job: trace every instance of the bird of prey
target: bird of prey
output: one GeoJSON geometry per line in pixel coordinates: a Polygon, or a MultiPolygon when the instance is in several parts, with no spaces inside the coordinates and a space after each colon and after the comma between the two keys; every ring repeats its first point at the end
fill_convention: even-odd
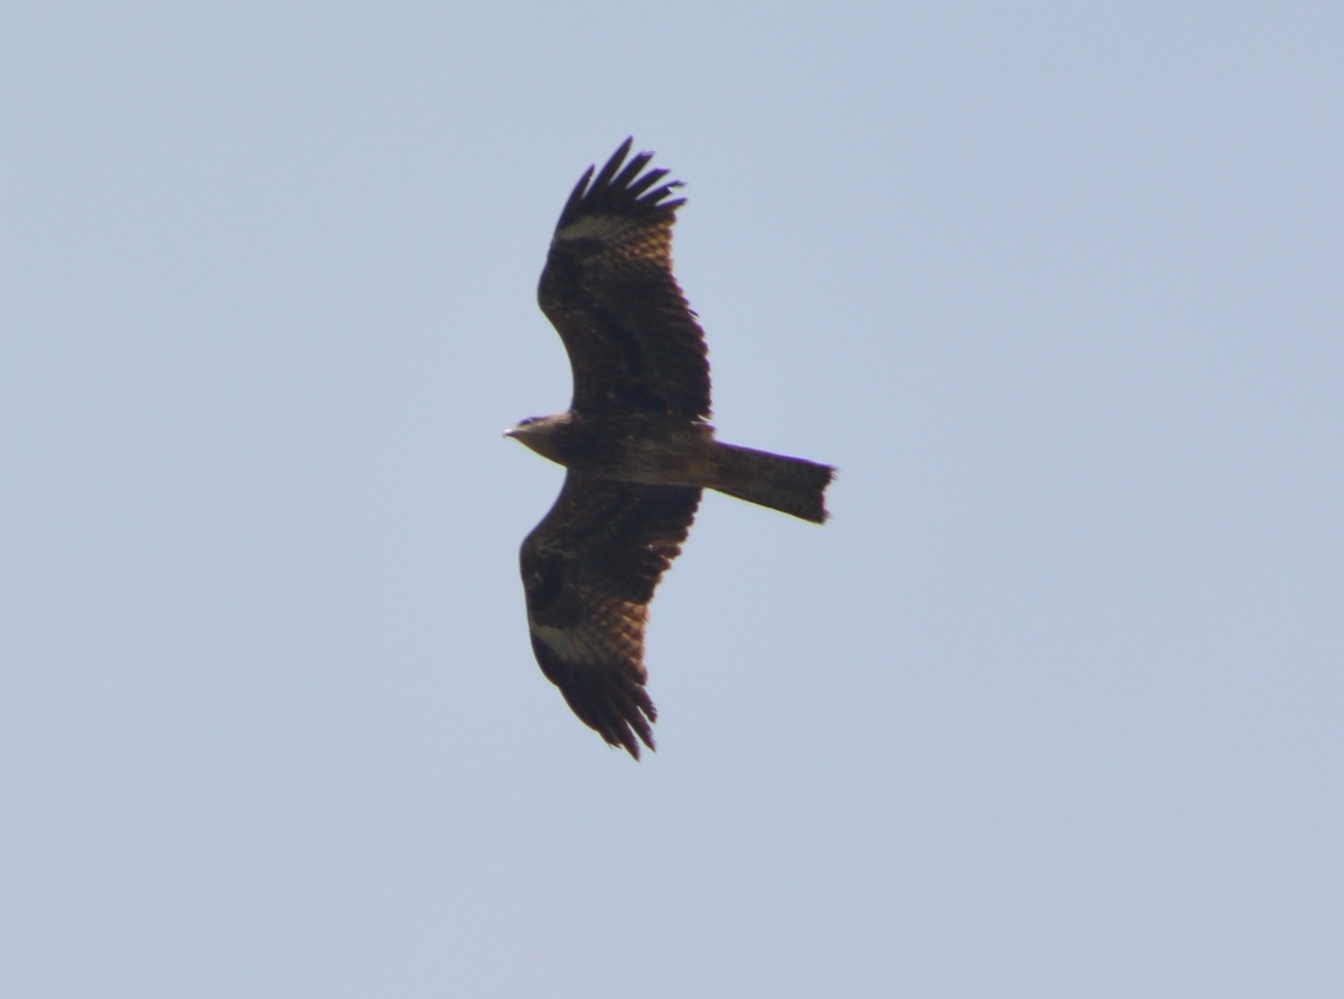
{"type": "Polygon", "coordinates": [[[639,758],[641,741],[652,750],[656,709],[645,688],[644,633],[653,590],[686,539],[704,487],[820,524],[827,516],[822,496],[835,471],[831,466],[718,442],[710,425],[710,378],[704,334],[672,274],[671,241],[676,212],[686,199],[670,197],[680,181],[662,183],[666,169],[645,170],[653,155],[642,151],[627,162],[632,140],[625,140],[594,178],[591,165],[572,191],[559,218],[539,285],[538,304],[561,336],[573,373],[571,409],[563,414],[526,419],[505,433],[568,470],[557,502],[521,545],[520,559],[533,651],[545,676],[558,687],[575,714],[609,743],[639,758]]]}

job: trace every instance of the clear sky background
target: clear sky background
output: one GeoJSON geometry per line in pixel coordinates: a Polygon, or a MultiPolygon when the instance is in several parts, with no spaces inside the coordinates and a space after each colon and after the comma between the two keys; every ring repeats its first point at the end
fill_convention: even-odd
{"type": "Polygon", "coordinates": [[[1334,997],[1344,994],[1344,14],[1338,3],[496,3],[469,14],[447,3],[6,4],[0,23],[0,994],[16,999],[119,997],[1334,997]],[[676,237],[678,276],[708,330],[721,436],[839,465],[823,529],[712,494],[654,605],[648,652],[660,750],[637,765],[578,723],[532,661],[516,564],[517,545],[554,500],[563,472],[499,434],[517,419],[566,408],[569,369],[533,294],[554,220],[576,177],[630,134],[688,185],[676,237]]]}

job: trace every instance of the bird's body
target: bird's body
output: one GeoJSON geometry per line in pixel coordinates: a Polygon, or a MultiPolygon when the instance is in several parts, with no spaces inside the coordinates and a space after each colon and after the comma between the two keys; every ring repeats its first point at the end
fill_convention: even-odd
{"type": "Polygon", "coordinates": [[[713,489],[821,524],[826,518],[822,495],[833,474],[832,467],[719,442],[708,423],[652,417],[644,414],[586,419],[571,412],[527,421],[508,433],[536,452],[574,471],[594,478],[652,485],[694,486],[713,489]]]}
{"type": "Polygon", "coordinates": [[[577,472],[599,478],[650,484],[703,485],[714,459],[716,442],[711,428],[703,422],[672,419],[646,414],[587,417],[569,412],[523,424],[509,433],[538,453],[577,472]]]}
{"type": "Polygon", "coordinates": [[[592,181],[591,167],[578,182],[561,215],[539,286],[539,303],[562,337],[574,371],[574,395],[568,413],[522,421],[507,434],[569,470],[559,499],[522,545],[521,565],[534,651],[545,675],[557,685],[576,714],[607,741],[639,757],[639,741],[653,748],[650,724],[657,715],[644,687],[643,636],[653,589],[686,538],[703,488],[710,488],[819,523],[826,517],[822,495],[835,470],[829,466],[718,442],[710,425],[710,383],[704,336],[671,273],[671,228],[682,199],[667,200],[676,182],[654,187],[667,171],[642,172],[652,155],[642,152],[622,168],[631,143],[627,140],[592,181]]]}

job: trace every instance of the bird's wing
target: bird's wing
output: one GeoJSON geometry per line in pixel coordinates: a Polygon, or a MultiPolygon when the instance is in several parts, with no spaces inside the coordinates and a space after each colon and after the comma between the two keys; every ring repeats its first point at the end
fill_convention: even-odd
{"type": "Polygon", "coordinates": [[[643,640],[648,606],[660,577],[676,557],[692,523],[701,492],[698,488],[634,484],[587,478],[570,471],[555,505],[523,542],[520,560],[533,648],[544,675],[558,686],[574,713],[613,746],[622,746],[638,760],[640,740],[653,749],[650,725],[657,713],[644,687],[648,675],[643,664],[643,640]]]}
{"type": "Polygon", "coordinates": [[[679,182],[658,184],[668,171],[659,168],[641,173],[653,155],[641,152],[622,167],[632,143],[628,138],[595,177],[590,166],[573,190],[560,216],[538,288],[538,302],[561,336],[570,359],[575,384],[571,409],[586,414],[646,412],[700,419],[710,415],[710,381],[704,334],[672,274],[671,236],[676,210],[685,199],[668,199],[679,182]]]}

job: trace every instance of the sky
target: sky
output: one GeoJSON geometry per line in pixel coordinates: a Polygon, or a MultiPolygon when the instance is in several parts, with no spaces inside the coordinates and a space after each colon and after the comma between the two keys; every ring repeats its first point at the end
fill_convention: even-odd
{"type": "Polygon", "coordinates": [[[0,10],[0,993],[10,997],[947,997],[1331,997],[1344,994],[1344,121],[1344,8],[1335,3],[491,3],[57,3],[0,10]],[[630,135],[687,185],[675,242],[677,275],[707,330],[721,438],[838,465],[824,528],[708,493],[687,546],[653,602],[647,652],[659,750],[637,764],[578,722],[532,660],[516,548],[554,499],[564,472],[500,435],[519,418],[564,410],[571,386],[564,352],[533,297],[553,224],[576,177],[630,135]]]}

